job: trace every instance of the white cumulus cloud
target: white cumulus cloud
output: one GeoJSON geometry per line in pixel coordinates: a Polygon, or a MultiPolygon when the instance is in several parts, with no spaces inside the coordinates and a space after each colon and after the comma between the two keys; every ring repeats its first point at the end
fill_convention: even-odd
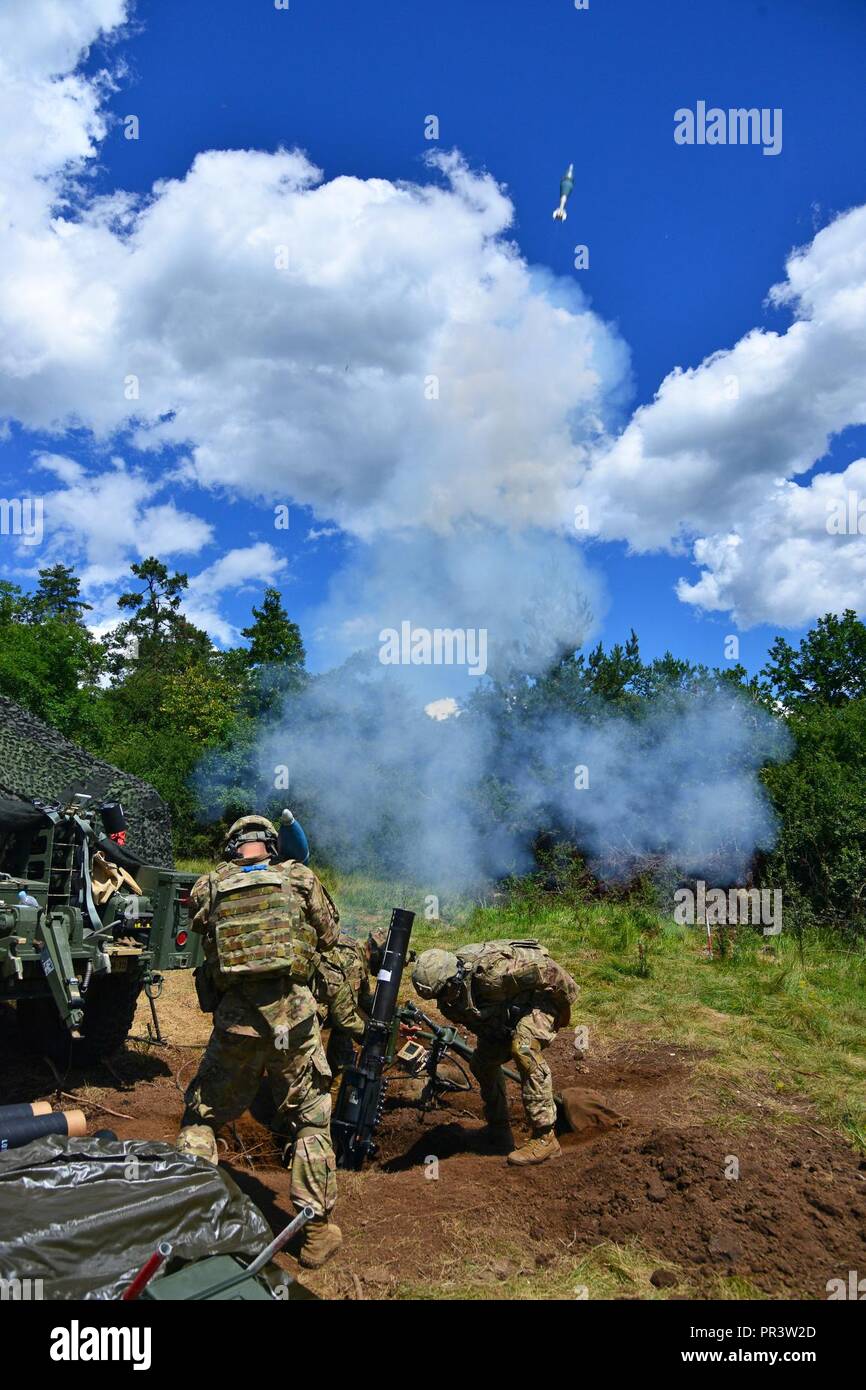
{"type": "Polygon", "coordinates": [[[590,528],[605,538],[626,540],[634,549],[679,548],[690,542],[702,575],[696,583],[680,582],[680,598],[707,609],[733,611],[744,625],[760,621],[797,625],[844,605],[863,608],[866,593],[862,537],[846,544],[826,530],[828,497],[864,481],[860,464],[852,464],[848,475],[823,473],[804,486],[795,481],[820,461],[833,437],[848,427],[866,424],[866,205],[842,214],[788,259],[786,280],[769,291],[771,304],[792,308],[795,318],[785,333],[753,329],[729,350],[716,352],[693,370],[672,372],[662,383],[653,402],[637,410],[624,432],[595,457],[574,497],[589,507],[590,528]]]}

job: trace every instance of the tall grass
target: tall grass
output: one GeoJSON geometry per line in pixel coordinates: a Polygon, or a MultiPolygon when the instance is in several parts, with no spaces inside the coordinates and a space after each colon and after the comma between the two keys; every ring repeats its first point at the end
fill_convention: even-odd
{"type": "Polygon", "coordinates": [[[695,1063],[696,1088],[722,1123],[753,1117],[759,1099],[761,1115],[779,1123],[799,1122],[810,1111],[866,1151],[866,944],[843,943],[838,936],[817,930],[765,939],[756,928],[740,927],[728,956],[709,958],[704,930],[676,924],[644,903],[617,900],[583,901],[539,891],[535,885],[516,886],[504,903],[491,905],[467,897],[439,901],[437,920],[427,916],[437,906],[415,888],[362,876],[344,876],[329,883],[350,930],[367,930],[374,922],[385,926],[391,906],[407,906],[419,913],[412,937],[416,949],[504,937],[537,937],[576,978],[580,987],[572,1023],[586,1025],[598,1045],[661,1037],[702,1054],[695,1063]]]}

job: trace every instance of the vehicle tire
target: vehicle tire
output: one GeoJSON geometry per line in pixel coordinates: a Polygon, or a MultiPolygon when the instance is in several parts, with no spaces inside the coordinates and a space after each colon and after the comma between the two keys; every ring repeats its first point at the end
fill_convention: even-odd
{"type": "Polygon", "coordinates": [[[86,994],[80,1041],[75,1042],[73,1060],[82,1063],[92,1063],[113,1056],[123,1045],[131,1028],[142,983],[136,972],[122,973],[96,976],[91,979],[86,994]]]}
{"type": "Polygon", "coordinates": [[[26,1050],[36,1056],[47,1056],[64,1071],[70,1061],[72,1037],[60,1018],[56,1006],[52,998],[18,999],[15,1004],[16,1018],[19,1035],[26,1050]]]}

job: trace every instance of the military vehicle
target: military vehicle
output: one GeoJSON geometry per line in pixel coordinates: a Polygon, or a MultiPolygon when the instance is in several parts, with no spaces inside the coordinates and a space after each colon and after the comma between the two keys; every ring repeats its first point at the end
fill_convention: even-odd
{"type": "Polygon", "coordinates": [[[29,1048],[58,1060],[91,1062],[113,1054],[127,1037],[142,988],[155,997],[165,970],[189,968],[200,962],[200,937],[189,932],[189,892],[195,876],[147,864],[125,847],[126,821],[120,801],[99,800],[91,793],[73,790],[53,804],[38,799],[0,798],[0,1001],[14,1001],[21,1033],[29,1048]]]}

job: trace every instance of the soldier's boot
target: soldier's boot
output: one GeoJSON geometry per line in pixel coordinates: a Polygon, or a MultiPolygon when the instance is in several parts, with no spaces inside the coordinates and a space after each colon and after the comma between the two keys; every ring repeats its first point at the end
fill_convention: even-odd
{"type": "Polygon", "coordinates": [[[187,1155],[202,1158],[216,1166],[219,1162],[219,1154],[215,1135],[212,1129],[207,1125],[195,1124],[182,1127],[176,1142],[177,1151],[187,1155]]]}
{"type": "Polygon", "coordinates": [[[541,1129],[536,1129],[531,1139],[508,1155],[508,1163],[517,1166],[538,1164],[560,1156],[561,1148],[555,1134],[553,1127],[541,1129]]]}
{"type": "Polygon", "coordinates": [[[483,1133],[483,1141],[486,1148],[495,1153],[508,1154],[514,1149],[514,1137],[510,1125],[506,1122],[501,1123],[489,1123],[483,1133]]]}
{"type": "Polygon", "coordinates": [[[300,1263],[303,1267],[313,1269],[321,1267],[335,1254],[342,1244],[342,1234],[340,1228],[330,1221],[327,1216],[317,1216],[304,1227],[302,1244],[299,1256],[300,1263]]]}

